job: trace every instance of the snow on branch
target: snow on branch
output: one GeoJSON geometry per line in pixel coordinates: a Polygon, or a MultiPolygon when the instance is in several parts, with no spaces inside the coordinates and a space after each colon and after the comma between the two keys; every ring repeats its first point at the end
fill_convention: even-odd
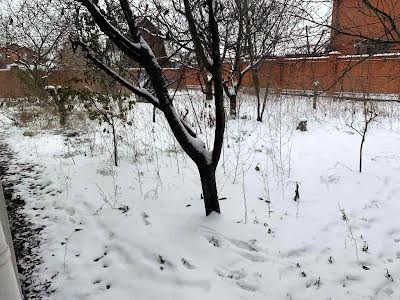
{"type": "Polygon", "coordinates": [[[145,99],[156,107],[160,109],[160,104],[157,98],[152,95],[147,89],[137,87],[122,77],[116,72],[106,65],[101,61],[88,49],[86,45],[81,42],[74,42],[75,44],[80,46],[86,52],[87,56],[93,63],[107,74],[122,85],[130,90],[135,94],[145,99]]]}
{"type": "Polygon", "coordinates": [[[97,4],[96,4],[91,0],[77,0],[80,2],[86,7],[96,22],[96,23],[100,28],[122,51],[130,56],[136,60],[140,59],[141,55],[141,43],[135,43],[131,41],[127,38],[115,27],[106,19],[103,13],[97,4]]]}

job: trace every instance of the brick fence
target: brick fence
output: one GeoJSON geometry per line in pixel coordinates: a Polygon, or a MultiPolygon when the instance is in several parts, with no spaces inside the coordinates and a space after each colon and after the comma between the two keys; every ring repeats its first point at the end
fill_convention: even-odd
{"type": "MultiPolygon", "coordinates": [[[[330,54],[332,55],[321,57],[297,58],[293,59],[287,58],[280,58],[268,61],[261,67],[260,73],[260,77],[262,84],[266,84],[269,79],[275,88],[293,90],[312,90],[315,81],[319,81],[319,89],[328,93],[341,92],[373,93],[380,94],[395,94],[400,93],[400,55],[389,55],[369,58],[365,56],[341,56],[337,54],[330,54]]],[[[251,80],[247,80],[246,84],[251,86],[251,80]]]]}
{"type": "MultiPolygon", "coordinates": [[[[321,56],[294,58],[288,57],[276,57],[267,59],[259,69],[259,80],[262,88],[270,84],[270,88],[286,90],[307,91],[313,90],[314,82],[319,81],[318,89],[329,94],[341,92],[350,93],[400,94],[400,53],[375,55],[371,57],[356,55],[341,55],[337,53],[333,53],[327,56],[321,56]]],[[[22,78],[23,71],[16,69],[0,71],[0,98],[15,97],[24,97],[32,95],[32,91],[22,78]]],[[[74,70],[59,70],[52,73],[48,79],[49,84],[67,86],[74,88],[82,88],[83,84],[90,85],[86,79],[87,73],[74,70]]],[[[199,78],[192,70],[172,69],[165,69],[164,73],[174,87],[179,83],[179,87],[190,86],[199,86],[199,78]]],[[[252,87],[251,73],[247,73],[243,81],[243,87],[252,87]]],[[[132,74],[137,73],[138,69],[131,69],[132,74]]]]}

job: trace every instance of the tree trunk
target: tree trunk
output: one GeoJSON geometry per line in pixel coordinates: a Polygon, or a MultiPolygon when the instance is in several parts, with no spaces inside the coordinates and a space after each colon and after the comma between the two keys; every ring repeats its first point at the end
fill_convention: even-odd
{"type": "MultiPolygon", "coordinates": [[[[257,121],[261,122],[263,121],[263,117],[266,107],[266,103],[268,98],[269,92],[269,87],[270,83],[268,82],[265,89],[264,96],[261,109],[257,117],[257,121]]],[[[259,110],[259,107],[258,108],[259,110]]]]}
{"type": "Polygon", "coordinates": [[[122,120],[126,121],[124,117],[123,101],[123,98],[121,97],[119,97],[117,102],[118,104],[119,115],[121,119],[124,119],[122,120]]]}
{"type": "Polygon", "coordinates": [[[117,166],[118,166],[118,151],[117,138],[116,134],[115,125],[113,124],[111,124],[113,137],[114,159],[114,165],[117,166]]]}
{"type": "Polygon", "coordinates": [[[313,100],[313,109],[316,110],[317,108],[317,103],[318,91],[315,87],[314,91],[313,100]]]}
{"type": "Polygon", "coordinates": [[[361,174],[362,170],[362,161],[363,147],[365,140],[365,136],[363,136],[362,139],[359,152],[359,171],[361,174]]]}
{"type": "Polygon", "coordinates": [[[213,212],[220,213],[220,209],[219,204],[217,190],[215,174],[215,169],[209,166],[208,167],[202,168],[199,167],[200,176],[202,187],[204,201],[206,213],[206,217],[213,212]]]}
{"type": "Polygon", "coordinates": [[[259,92],[257,88],[255,88],[256,92],[257,102],[257,121],[262,122],[262,118],[261,105],[259,94],[259,92]]]}
{"type": "MultiPolygon", "coordinates": [[[[262,121],[261,111],[261,107],[260,90],[260,86],[258,78],[258,74],[256,70],[253,67],[252,69],[252,74],[253,82],[257,100],[257,121],[262,121]]],[[[253,61],[252,62],[253,64],[253,61]]]]}
{"type": "Polygon", "coordinates": [[[64,127],[66,125],[67,121],[67,111],[65,107],[64,103],[60,103],[58,106],[59,114],[59,122],[60,126],[64,127]]]}
{"type": "Polygon", "coordinates": [[[317,108],[318,92],[318,82],[314,82],[313,100],[313,109],[316,110],[317,108]]]}
{"type": "Polygon", "coordinates": [[[62,127],[66,126],[67,120],[67,110],[66,106],[68,97],[62,94],[60,95],[57,94],[55,99],[59,114],[59,120],[60,124],[62,127]]]}
{"type": "Polygon", "coordinates": [[[235,119],[237,115],[237,99],[236,95],[233,95],[229,97],[230,103],[230,117],[233,119],[235,119]]]}
{"type": "Polygon", "coordinates": [[[213,100],[213,96],[212,92],[213,94],[212,82],[207,80],[205,82],[205,86],[206,100],[213,100]]]}
{"type": "Polygon", "coordinates": [[[156,121],[156,108],[154,105],[153,109],[152,122],[155,123],[156,121]]]}

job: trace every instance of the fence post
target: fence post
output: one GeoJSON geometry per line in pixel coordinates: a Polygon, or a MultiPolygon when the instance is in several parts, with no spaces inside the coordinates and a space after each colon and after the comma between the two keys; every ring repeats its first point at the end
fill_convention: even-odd
{"type": "Polygon", "coordinates": [[[318,91],[319,82],[318,81],[314,81],[313,86],[314,87],[313,90],[313,108],[314,110],[317,109],[317,105],[318,91]]]}
{"type": "Polygon", "coordinates": [[[284,58],[282,57],[278,57],[277,60],[279,68],[279,89],[277,90],[281,91],[283,90],[284,80],[283,76],[284,70],[284,58]]]}
{"type": "Polygon", "coordinates": [[[338,82],[336,82],[338,79],[338,58],[341,53],[337,51],[333,51],[329,53],[329,63],[331,67],[330,68],[332,73],[331,74],[332,78],[332,82],[329,82],[329,78],[328,81],[328,85],[331,85],[329,89],[327,90],[327,94],[332,95],[334,95],[337,90],[337,89],[338,82]]]}

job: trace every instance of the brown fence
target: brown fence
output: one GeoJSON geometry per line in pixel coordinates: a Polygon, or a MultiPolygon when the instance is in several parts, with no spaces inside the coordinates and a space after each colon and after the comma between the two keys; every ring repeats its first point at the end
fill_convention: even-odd
{"type": "MultiPolygon", "coordinates": [[[[292,58],[288,57],[276,57],[266,60],[259,70],[259,80],[262,88],[268,84],[275,89],[306,91],[314,90],[314,82],[318,82],[318,91],[325,91],[328,95],[336,92],[387,94],[400,94],[400,54],[375,55],[371,57],[355,55],[344,56],[336,53],[324,56],[292,58]]],[[[23,71],[16,69],[0,71],[0,98],[32,96],[31,89],[23,78],[23,71]]],[[[49,84],[68,86],[78,88],[91,83],[86,79],[87,73],[75,71],[58,70],[54,72],[48,79],[49,84]]],[[[173,69],[165,69],[164,74],[174,86],[199,86],[199,78],[193,70],[173,69]]],[[[244,87],[252,87],[252,76],[248,72],[243,81],[244,87]]],[[[132,69],[131,73],[136,73],[137,69],[132,69]]]]}

